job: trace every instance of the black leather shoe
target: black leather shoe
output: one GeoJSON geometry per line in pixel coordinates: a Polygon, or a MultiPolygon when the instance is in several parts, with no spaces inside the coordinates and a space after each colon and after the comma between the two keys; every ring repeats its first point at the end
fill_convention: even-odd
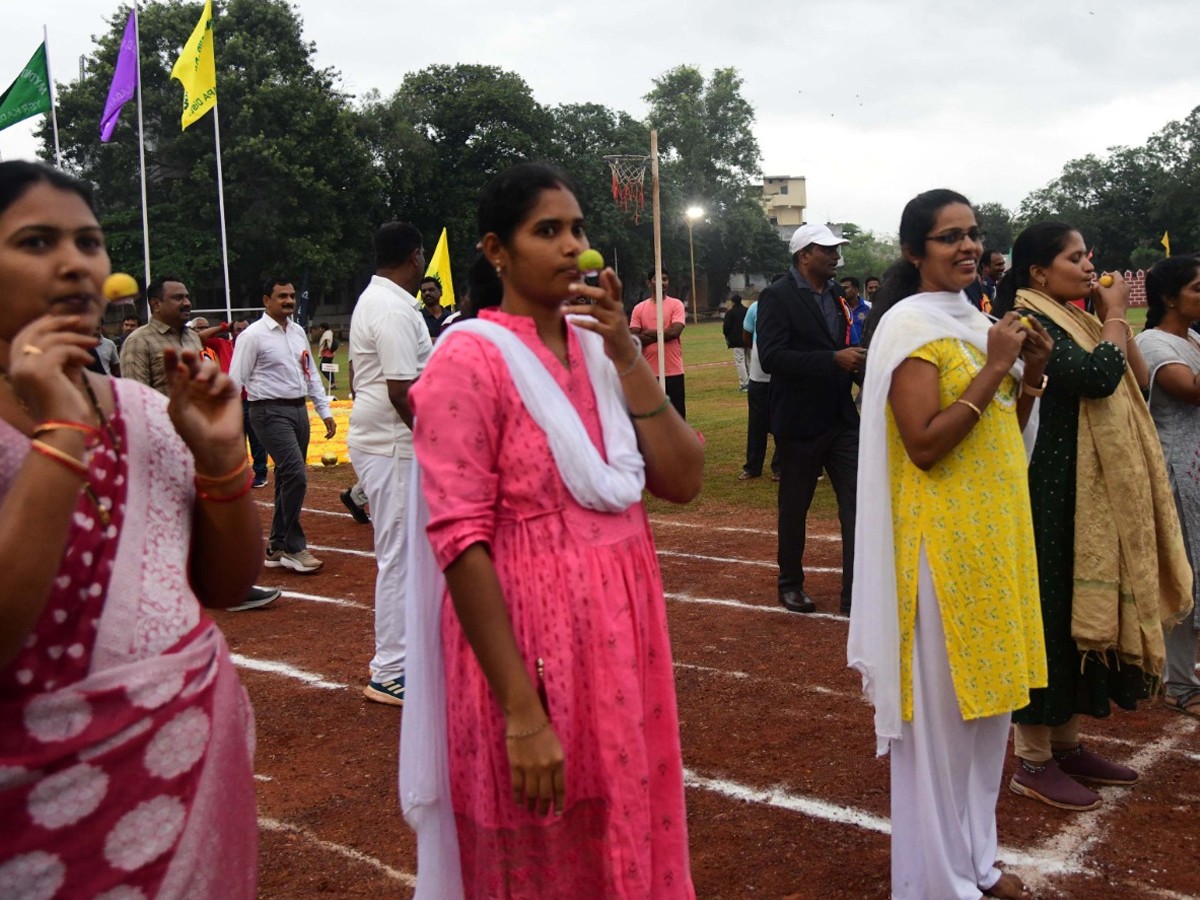
{"type": "Polygon", "coordinates": [[[362,524],[370,524],[370,518],[365,509],[354,501],[351,491],[348,489],[339,494],[341,500],[357,523],[362,524]]]}
{"type": "Polygon", "coordinates": [[[779,593],[779,601],[782,606],[789,611],[799,613],[811,613],[816,611],[816,606],[812,599],[804,592],[802,591],[787,591],[779,593]]]}

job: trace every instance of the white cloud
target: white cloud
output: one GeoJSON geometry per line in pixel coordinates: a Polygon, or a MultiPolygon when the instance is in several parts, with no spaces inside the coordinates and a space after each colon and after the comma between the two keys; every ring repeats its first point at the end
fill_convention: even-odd
{"type": "MultiPolygon", "coordinates": [[[[520,73],[543,104],[597,102],[641,117],[653,78],[677,64],[737,68],[744,79],[744,94],[756,108],[764,171],[807,176],[812,218],[855,222],[878,231],[894,231],[904,201],[936,184],[952,186],[978,201],[997,201],[1012,207],[1058,174],[1067,160],[1118,145],[1136,144],[1200,103],[1200,75],[1191,41],[1200,24],[1200,5],[1188,0],[1012,0],[1002,6],[935,0],[843,0],[837,4],[756,0],[662,0],[654,5],[626,0],[587,4],[512,0],[504,5],[465,0],[400,5],[370,0],[337,4],[298,0],[307,38],[317,43],[319,64],[340,70],[344,90],[359,96],[371,88],[390,94],[406,74],[435,63],[486,63],[520,73]]],[[[51,61],[58,79],[70,79],[108,16],[88,0],[59,0],[51,7],[18,6],[8,11],[0,41],[0,83],[14,76],[41,39],[41,18],[50,8],[51,61]]],[[[33,155],[32,124],[25,123],[0,133],[0,156],[33,155]]]]}

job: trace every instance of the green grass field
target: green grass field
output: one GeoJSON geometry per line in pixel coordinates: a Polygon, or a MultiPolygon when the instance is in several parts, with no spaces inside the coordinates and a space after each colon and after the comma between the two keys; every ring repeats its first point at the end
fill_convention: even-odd
{"type": "MultiPolygon", "coordinates": [[[[689,423],[704,435],[706,442],[706,458],[704,487],[701,495],[691,506],[702,512],[716,514],[736,509],[772,510],[776,504],[776,485],[768,476],[744,482],[737,479],[744,461],[747,417],[747,396],[739,391],[731,353],[725,345],[720,321],[688,324],[683,336],[683,348],[686,371],[686,392],[689,423]]],[[[819,483],[812,511],[818,515],[836,515],[836,501],[827,479],[819,483]]],[[[348,397],[347,343],[343,342],[336,355],[340,368],[337,378],[337,397],[348,397]]],[[[1145,308],[1130,309],[1129,318],[1135,329],[1140,330],[1145,320],[1145,308]]],[[[647,503],[651,513],[667,510],[672,505],[652,498],[647,503]]],[[[767,460],[772,452],[772,439],[768,439],[767,460]]]]}

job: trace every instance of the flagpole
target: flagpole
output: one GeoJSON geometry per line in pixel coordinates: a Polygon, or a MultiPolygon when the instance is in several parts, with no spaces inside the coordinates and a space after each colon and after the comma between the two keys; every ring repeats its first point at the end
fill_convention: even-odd
{"type": "Polygon", "coordinates": [[[143,229],[144,268],[145,286],[148,287],[151,280],[147,187],[144,145],[143,111],[141,85],[140,50],[140,26],[137,0],[133,0],[133,11],[135,38],[137,115],[138,119],[138,139],[141,197],[143,229]]]}
{"type": "Polygon", "coordinates": [[[48,44],[48,28],[45,24],[43,28],[47,81],[50,93],[52,130],[54,142],[56,166],[61,169],[62,163],[56,112],[56,93],[54,87],[54,83],[51,72],[50,59],[48,44]]]}
{"type": "Polygon", "coordinates": [[[230,289],[226,229],[226,223],[223,186],[223,177],[218,110],[219,104],[214,104],[213,108],[217,174],[218,178],[218,194],[222,257],[225,287],[226,322],[232,322],[231,293],[230,289]]]}

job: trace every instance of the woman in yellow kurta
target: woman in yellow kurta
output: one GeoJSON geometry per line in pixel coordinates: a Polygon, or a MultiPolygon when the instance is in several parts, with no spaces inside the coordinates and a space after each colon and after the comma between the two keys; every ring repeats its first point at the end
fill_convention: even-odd
{"type": "Polygon", "coordinates": [[[962,291],[973,279],[983,240],[970,205],[960,194],[941,190],[921,194],[907,205],[899,228],[905,259],[890,272],[874,310],[863,406],[859,472],[860,507],[849,656],[876,708],[877,748],[892,756],[892,897],[902,898],[1030,897],[1020,878],[997,870],[995,814],[1011,711],[1028,703],[1029,689],[1046,681],[1023,432],[1033,412],[1052,344],[1044,329],[1013,314],[995,323],[972,307],[962,291]]]}

